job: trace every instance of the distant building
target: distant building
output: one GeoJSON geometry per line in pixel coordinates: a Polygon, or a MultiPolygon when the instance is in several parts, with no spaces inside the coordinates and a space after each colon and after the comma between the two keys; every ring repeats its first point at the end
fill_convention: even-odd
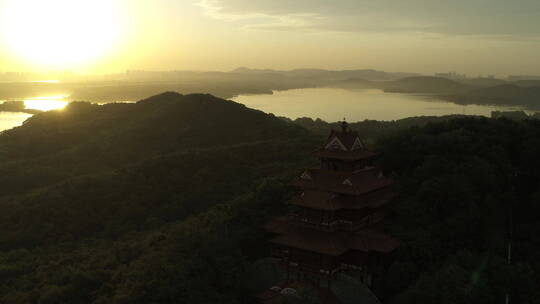
{"type": "Polygon", "coordinates": [[[398,241],[383,232],[382,226],[385,215],[385,205],[394,197],[393,180],[385,176],[379,168],[374,166],[372,160],[376,155],[366,149],[357,132],[351,131],[346,122],[342,122],[340,131],[332,130],[324,146],[313,154],[320,159],[320,166],[306,169],[292,183],[300,192],[289,201],[292,211],[285,216],[273,219],[264,228],[276,236],[270,241],[273,245],[272,255],[280,259],[282,265],[287,273],[287,279],[294,275],[297,279],[310,278],[318,284],[322,281],[327,283],[329,287],[337,274],[344,271],[353,271],[360,274],[360,279],[368,286],[372,285],[375,276],[382,273],[387,265],[387,255],[398,247],[398,241]]]}

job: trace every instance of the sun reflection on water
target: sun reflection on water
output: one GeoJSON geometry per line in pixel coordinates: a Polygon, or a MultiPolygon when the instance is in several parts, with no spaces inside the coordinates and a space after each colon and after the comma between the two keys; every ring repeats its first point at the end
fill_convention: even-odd
{"type": "Polygon", "coordinates": [[[26,99],[25,98],[24,102],[26,109],[30,109],[44,111],[57,110],[62,109],[69,103],[65,99],[69,96],[61,95],[56,96],[49,96],[37,97],[26,99]]]}

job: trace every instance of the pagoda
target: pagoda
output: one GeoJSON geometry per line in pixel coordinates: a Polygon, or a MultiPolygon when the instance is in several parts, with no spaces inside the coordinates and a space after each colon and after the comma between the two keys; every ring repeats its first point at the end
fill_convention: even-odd
{"type": "Polygon", "coordinates": [[[386,177],[380,169],[372,164],[376,154],[366,149],[357,132],[351,130],[344,120],[340,130],[332,130],[323,146],[313,153],[321,161],[319,166],[306,169],[291,183],[299,192],[288,202],[291,208],[289,214],[275,219],[265,225],[265,229],[275,235],[271,240],[273,256],[279,258],[280,264],[287,270],[287,279],[292,273],[300,279],[313,278],[318,282],[326,280],[329,286],[337,274],[343,271],[354,270],[365,285],[371,286],[375,275],[384,267],[386,256],[398,247],[398,241],[383,232],[382,225],[385,215],[385,206],[394,196],[392,179],[386,177]]]}

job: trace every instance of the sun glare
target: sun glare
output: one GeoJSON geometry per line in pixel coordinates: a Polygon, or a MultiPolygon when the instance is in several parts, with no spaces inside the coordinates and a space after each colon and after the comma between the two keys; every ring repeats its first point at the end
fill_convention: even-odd
{"type": "Polygon", "coordinates": [[[120,35],[121,28],[120,13],[115,0],[4,0],[2,10],[1,21],[4,39],[11,52],[22,59],[34,64],[58,68],[68,68],[72,65],[83,64],[97,57],[103,56],[113,48],[120,35]]]}
{"type": "Polygon", "coordinates": [[[63,109],[68,103],[65,99],[68,96],[59,96],[37,97],[24,100],[25,105],[26,109],[30,109],[44,111],[63,109]]]}

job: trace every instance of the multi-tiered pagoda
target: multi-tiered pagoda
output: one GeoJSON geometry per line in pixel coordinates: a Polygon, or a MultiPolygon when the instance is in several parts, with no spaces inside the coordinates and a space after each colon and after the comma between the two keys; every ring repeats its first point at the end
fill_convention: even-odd
{"type": "Polygon", "coordinates": [[[332,130],[324,146],[313,153],[320,159],[320,166],[307,169],[292,183],[300,192],[289,201],[292,208],[290,214],[273,220],[264,227],[277,235],[270,241],[274,244],[272,254],[280,259],[287,272],[287,276],[293,275],[327,280],[328,286],[338,272],[346,270],[357,270],[365,284],[371,285],[373,273],[382,266],[386,255],[394,250],[399,245],[396,240],[383,233],[381,225],[385,215],[385,206],[393,197],[392,180],[384,176],[381,170],[373,165],[374,154],[366,149],[357,132],[351,131],[346,122],[342,122],[340,131],[332,130]]]}

